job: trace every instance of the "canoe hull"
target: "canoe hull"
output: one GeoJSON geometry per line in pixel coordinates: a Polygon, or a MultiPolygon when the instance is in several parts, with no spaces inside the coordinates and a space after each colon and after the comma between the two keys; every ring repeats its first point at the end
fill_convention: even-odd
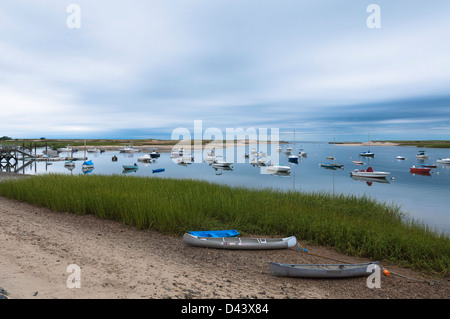
{"type": "Polygon", "coordinates": [[[297,241],[294,236],[285,238],[252,238],[230,237],[219,237],[215,238],[209,237],[201,237],[192,235],[186,232],[183,237],[183,241],[187,244],[198,247],[213,248],[223,249],[244,250],[258,250],[281,249],[285,249],[296,246],[297,241]]]}
{"type": "Polygon", "coordinates": [[[367,276],[371,274],[371,270],[368,271],[370,265],[378,265],[380,262],[376,262],[357,264],[284,264],[272,262],[270,264],[270,274],[274,276],[287,277],[316,278],[343,278],[367,276]]]}

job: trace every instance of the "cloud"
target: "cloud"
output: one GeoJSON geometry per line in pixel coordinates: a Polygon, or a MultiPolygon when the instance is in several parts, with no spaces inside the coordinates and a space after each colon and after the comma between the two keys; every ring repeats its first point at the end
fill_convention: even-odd
{"type": "Polygon", "coordinates": [[[374,30],[366,27],[367,4],[357,1],[258,1],[252,0],[138,1],[120,2],[79,0],[82,23],[80,29],[68,29],[66,23],[68,1],[42,0],[33,2],[4,0],[0,12],[0,87],[0,107],[7,124],[3,126],[1,135],[23,136],[42,135],[85,137],[121,137],[142,136],[159,132],[168,138],[175,127],[192,127],[194,120],[202,119],[205,125],[213,127],[277,127],[291,132],[294,128],[321,139],[337,126],[342,134],[366,134],[366,127],[372,127],[389,137],[389,132],[408,138],[436,137],[449,138],[449,107],[448,88],[450,84],[450,27],[446,21],[450,4],[427,3],[423,1],[377,1],[381,8],[382,28],[374,30]]]}

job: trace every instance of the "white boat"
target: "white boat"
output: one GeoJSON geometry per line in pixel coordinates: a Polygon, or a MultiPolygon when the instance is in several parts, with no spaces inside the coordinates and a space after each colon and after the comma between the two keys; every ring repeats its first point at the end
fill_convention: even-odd
{"type": "Polygon", "coordinates": [[[427,159],[429,156],[425,154],[425,151],[419,151],[419,152],[416,156],[416,158],[421,159],[427,159]]]}
{"type": "Polygon", "coordinates": [[[281,146],[278,146],[277,148],[277,152],[279,152],[279,154],[282,150],[281,146]]]}
{"type": "Polygon", "coordinates": [[[441,159],[436,160],[436,163],[443,164],[450,164],[450,158],[441,158],[443,159],[439,158],[441,159]]]}
{"type": "Polygon", "coordinates": [[[283,238],[254,238],[232,237],[201,237],[193,235],[189,233],[185,233],[182,240],[187,244],[194,246],[210,248],[247,250],[276,249],[287,249],[296,246],[297,242],[296,237],[294,236],[283,238]]]}
{"type": "Polygon", "coordinates": [[[138,160],[138,161],[145,162],[150,162],[152,161],[152,157],[150,155],[146,154],[144,155],[139,157],[138,160]]]}
{"type": "Polygon", "coordinates": [[[87,152],[92,153],[101,153],[101,150],[96,147],[95,148],[89,149],[87,149],[87,152]]]}
{"type": "Polygon", "coordinates": [[[139,152],[139,149],[136,149],[132,146],[127,146],[119,150],[120,153],[134,153],[139,152]]]}
{"type": "Polygon", "coordinates": [[[405,157],[401,156],[397,156],[396,159],[399,160],[405,160],[405,157]]]}
{"type": "Polygon", "coordinates": [[[180,158],[177,163],[181,165],[190,164],[194,161],[194,158],[191,156],[184,156],[180,158]]]}
{"type": "Polygon", "coordinates": [[[270,165],[268,166],[267,167],[267,171],[270,172],[290,172],[290,169],[292,169],[288,166],[274,165],[270,165]]]}
{"type": "Polygon", "coordinates": [[[384,178],[390,175],[390,173],[388,172],[377,171],[373,171],[372,167],[370,167],[366,170],[361,170],[355,169],[355,170],[350,172],[351,177],[352,176],[361,177],[380,178],[384,178]]]}
{"type": "Polygon", "coordinates": [[[207,164],[212,164],[216,159],[216,157],[214,156],[208,156],[205,158],[205,162],[209,163],[207,164]]]}
{"type": "Polygon", "coordinates": [[[287,147],[286,151],[284,152],[287,154],[291,154],[292,152],[292,147],[287,147]]]}
{"type": "Polygon", "coordinates": [[[266,159],[259,157],[258,157],[256,161],[256,165],[263,166],[265,166],[267,161],[266,160],[266,159]]]}
{"type": "Polygon", "coordinates": [[[72,148],[68,147],[70,146],[68,144],[67,147],[63,148],[58,148],[57,151],[60,152],[72,152],[72,148]]]}
{"type": "Polygon", "coordinates": [[[302,157],[306,157],[307,156],[307,152],[304,152],[303,149],[300,149],[298,155],[302,157]]]}
{"type": "Polygon", "coordinates": [[[217,159],[215,159],[213,163],[213,166],[218,167],[229,167],[234,163],[228,162],[227,162],[217,159]]]}

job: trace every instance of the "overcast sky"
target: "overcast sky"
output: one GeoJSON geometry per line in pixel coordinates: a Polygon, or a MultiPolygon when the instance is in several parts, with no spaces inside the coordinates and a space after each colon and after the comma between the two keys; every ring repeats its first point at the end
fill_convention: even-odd
{"type": "Polygon", "coordinates": [[[280,128],[282,139],[295,129],[297,140],[332,140],[336,129],[336,140],[365,140],[369,131],[372,139],[450,139],[450,1],[312,0],[139,0],[118,1],[93,0],[0,0],[0,136],[24,137],[109,138],[170,138],[172,130],[178,127],[193,128],[194,120],[203,120],[203,128],[280,128]],[[367,6],[378,3],[381,13],[381,28],[369,28],[367,6]],[[72,13],[66,10],[71,3],[80,7],[80,28],[68,28],[67,19],[72,13]]]}

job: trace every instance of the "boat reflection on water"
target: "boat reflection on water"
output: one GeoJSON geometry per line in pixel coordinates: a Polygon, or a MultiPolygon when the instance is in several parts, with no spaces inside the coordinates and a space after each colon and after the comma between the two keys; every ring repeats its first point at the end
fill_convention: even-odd
{"type": "Polygon", "coordinates": [[[366,182],[368,186],[372,186],[372,184],[373,182],[378,183],[390,184],[390,183],[387,179],[383,178],[378,178],[364,177],[356,176],[352,176],[350,177],[354,180],[366,182]]]}
{"type": "Polygon", "coordinates": [[[224,171],[233,171],[233,168],[232,167],[214,166],[214,163],[212,166],[215,171],[215,175],[222,175],[224,171]]]}
{"type": "Polygon", "coordinates": [[[94,169],[95,168],[82,168],[82,172],[85,174],[87,174],[91,173],[94,169]]]}
{"type": "Polygon", "coordinates": [[[270,172],[269,175],[278,176],[284,177],[288,177],[290,176],[290,172],[282,171],[278,171],[280,172],[270,172]]]}

